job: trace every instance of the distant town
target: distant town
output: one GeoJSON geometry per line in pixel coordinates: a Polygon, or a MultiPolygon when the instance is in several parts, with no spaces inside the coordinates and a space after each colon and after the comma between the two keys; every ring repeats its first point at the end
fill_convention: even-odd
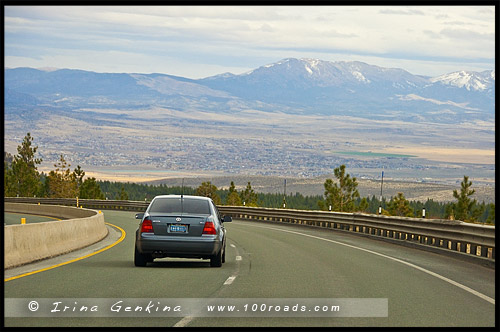
{"type": "Polygon", "coordinates": [[[55,151],[54,147],[62,143],[67,145],[60,151],[68,151],[65,156],[73,166],[80,165],[85,169],[100,170],[125,169],[138,172],[186,172],[229,175],[254,175],[305,178],[315,177],[331,173],[334,167],[344,164],[353,175],[367,179],[380,179],[381,171],[385,170],[387,176],[396,180],[455,184],[460,182],[464,172],[476,177],[482,175],[474,182],[488,184],[487,174],[494,174],[495,165],[469,165],[467,171],[457,166],[450,166],[406,156],[367,154],[353,155],[331,152],[332,146],[319,142],[293,142],[270,138],[264,140],[232,138],[180,137],[171,137],[162,140],[151,137],[141,137],[142,143],[123,144],[128,138],[117,135],[105,141],[98,137],[90,136],[73,143],[70,149],[66,143],[55,141],[48,137],[36,138],[39,149],[39,156],[47,167],[51,167],[63,152],[55,151]]]}

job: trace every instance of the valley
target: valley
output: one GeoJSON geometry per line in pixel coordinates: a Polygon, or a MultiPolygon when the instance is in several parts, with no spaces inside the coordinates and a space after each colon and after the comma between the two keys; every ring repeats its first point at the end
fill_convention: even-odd
{"type": "MultiPolygon", "coordinates": [[[[383,68],[359,62],[332,62],[310,59],[296,59],[288,58],[239,75],[223,74],[196,80],[162,74],[109,74],[67,69],[44,71],[31,68],[5,69],[4,150],[14,155],[25,134],[30,132],[38,149],[38,157],[44,160],[39,170],[49,172],[62,153],[73,168],[80,164],[88,176],[119,181],[141,182],[170,178],[262,177],[285,179],[317,179],[331,174],[334,168],[344,164],[349,173],[361,180],[379,181],[383,170],[387,181],[458,186],[466,174],[475,185],[495,188],[495,71],[452,73],[433,78],[415,75],[398,68],[383,68]]],[[[405,195],[419,197],[418,193],[405,195]]]]}
{"type": "Polygon", "coordinates": [[[305,195],[322,194],[324,179],[331,176],[334,168],[345,164],[348,172],[359,179],[361,194],[379,196],[381,172],[384,171],[385,185],[384,196],[396,195],[398,190],[403,191],[406,197],[424,200],[430,198],[440,201],[453,200],[452,191],[459,187],[464,175],[469,176],[475,187],[480,186],[481,198],[494,201],[495,174],[494,149],[480,149],[482,139],[487,141],[488,137],[478,129],[463,130],[464,134],[459,135],[456,126],[446,127],[442,125],[420,127],[398,121],[370,122],[363,119],[334,117],[294,115],[249,111],[236,114],[219,114],[198,111],[189,113],[165,109],[127,111],[113,109],[98,112],[87,110],[74,111],[73,116],[48,114],[35,124],[20,121],[6,122],[5,148],[13,154],[22,137],[19,133],[31,132],[43,163],[38,169],[47,172],[54,169],[53,164],[62,152],[73,167],[80,165],[88,175],[104,180],[131,182],[152,182],[162,180],[170,186],[184,178],[195,187],[205,179],[226,188],[232,180],[240,179],[239,187],[252,180],[257,191],[268,192],[282,191],[283,179],[289,181],[289,192],[299,192],[305,195]],[[424,130],[428,133],[435,130],[435,135],[425,136],[424,130]]]}

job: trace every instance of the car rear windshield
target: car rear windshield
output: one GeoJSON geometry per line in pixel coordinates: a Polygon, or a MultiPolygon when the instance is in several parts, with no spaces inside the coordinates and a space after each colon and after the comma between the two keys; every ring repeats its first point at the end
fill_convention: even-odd
{"type": "Polygon", "coordinates": [[[158,198],[160,199],[155,199],[150,208],[149,213],[161,213],[178,214],[182,213],[185,214],[189,214],[210,215],[210,211],[209,202],[206,200],[183,198],[181,202],[180,198],[158,198]]]}

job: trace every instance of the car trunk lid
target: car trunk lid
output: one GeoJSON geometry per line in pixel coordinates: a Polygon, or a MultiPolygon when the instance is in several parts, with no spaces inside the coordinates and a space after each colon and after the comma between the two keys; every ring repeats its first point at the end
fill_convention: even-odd
{"type": "Polygon", "coordinates": [[[155,236],[156,235],[175,236],[201,236],[206,222],[209,216],[204,215],[195,216],[191,215],[189,216],[183,215],[151,215],[149,218],[151,219],[155,236]]]}

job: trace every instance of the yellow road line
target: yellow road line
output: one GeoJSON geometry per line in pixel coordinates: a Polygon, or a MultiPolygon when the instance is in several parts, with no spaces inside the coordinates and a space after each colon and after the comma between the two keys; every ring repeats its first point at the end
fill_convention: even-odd
{"type": "Polygon", "coordinates": [[[124,240],[126,234],[125,230],[124,230],[118,226],[109,223],[105,223],[105,224],[118,228],[121,232],[121,236],[118,240],[111,244],[97,251],[92,253],[72,260],[58,264],[45,268],[27,273],[12,277],[3,280],[5,282],[16,279],[34,274],[52,269],[58,267],[78,261],[92,256],[96,254],[100,253],[111,248],[124,240]]]}

